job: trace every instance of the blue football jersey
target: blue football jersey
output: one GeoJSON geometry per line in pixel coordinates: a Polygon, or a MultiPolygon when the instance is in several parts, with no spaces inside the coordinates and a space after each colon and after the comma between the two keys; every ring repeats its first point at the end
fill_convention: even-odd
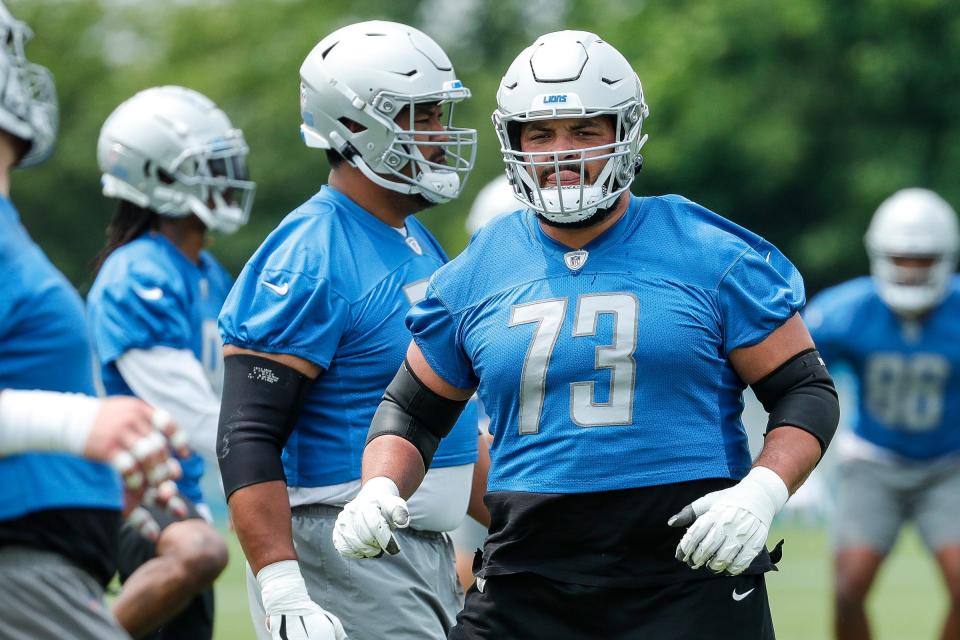
{"type": "Polygon", "coordinates": [[[854,433],[869,442],[907,458],[928,459],[960,452],[960,296],[960,279],[954,276],[947,298],[919,322],[904,322],[880,299],[873,278],[864,276],[825,290],[814,298],[805,312],[805,319],[817,346],[828,366],[846,364],[857,381],[857,415],[851,426],[854,433]]]}
{"type": "MultiPolygon", "coordinates": [[[[24,229],[12,204],[7,198],[0,197],[0,277],[5,285],[0,300],[0,389],[34,389],[95,395],[92,361],[81,299],[69,282],[50,262],[24,229]]],[[[120,509],[123,503],[119,477],[109,466],[69,454],[28,454],[0,457],[0,521],[10,520],[36,511],[65,508],[120,509]]]]}
{"type": "MultiPolygon", "coordinates": [[[[414,217],[407,218],[405,237],[329,186],[284,218],[246,265],[229,295],[219,320],[223,343],[262,352],[295,355],[325,369],[311,388],[282,456],[288,485],[300,487],[321,487],[359,479],[361,460],[368,428],[384,391],[402,363],[410,338],[403,321],[411,305],[423,297],[430,275],[447,260],[439,244],[414,217]]],[[[433,468],[467,464],[476,461],[476,408],[472,403],[435,455],[433,468]]]]}
{"type": "Polygon", "coordinates": [[[430,366],[449,383],[463,389],[475,388],[491,419],[492,463],[488,485],[490,491],[574,494],[643,487],[711,478],[740,479],[750,468],[746,436],[741,421],[743,384],[730,365],[730,351],[759,343],[804,305],[804,288],[798,271],[775,247],[743,228],[679,196],[631,198],[628,213],[579,252],[548,238],[531,212],[520,211],[491,222],[476,235],[466,251],[433,275],[425,299],[411,311],[407,323],[430,366]]]}
{"type": "MultiPolygon", "coordinates": [[[[116,360],[129,350],[162,347],[190,350],[201,363],[212,385],[218,390],[222,382],[223,357],[216,319],[231,286],[231,277],[207,251],[201,251],[198,263],[191,262],[171,241],[161,234],[153,232],[144,234],[113,252],[104,263],[88,295],[88,320],[105,390],[109,395],[135,395],[125,382],[116,366],[116,360]]],[[[181,493],[195,502],[202,502],[200,479],[204,470],[204,461],[195,453],[182,462],[183,476],[178,483],[181,493]]]]}

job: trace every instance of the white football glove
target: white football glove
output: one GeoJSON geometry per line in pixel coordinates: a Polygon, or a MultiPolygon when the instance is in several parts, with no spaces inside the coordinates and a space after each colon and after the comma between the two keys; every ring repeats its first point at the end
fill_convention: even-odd
{"type": "Polygon", "coordinates": [[[727,489],[710,493],[698,499],[670,518],[667,525],[675,527],[690,526],[676,549],[676,558],[697,569],[705,565],[712,571],[738,575],[744,571],[764,547],[773,518],[786,502],[789,496],[788,488],[776,472],[764,467],[755,467],[737,484],[727,489]]]}
{"type": "Polygon", "coordinates": [[[333,542],[340,555],[356,558],[378,557],[385,551],[394,556],[400,549],[392,533],[394,529],[407,527],[410,520],[409,511],[405,500],[400,497],[398,487],[391,479],[382,476],[370,479],[365,483],[356,497],[346,505],[338,517],[333,534],[333,542]]]}
{"type": "Polygon", "coordinates": [[[262,602],[266,613],[266,627],[273,640],[347,640],[347,636],[342,625],[336,616],[326,611],[310,599],[297,560],[288,560],[273,563],[262,568],[256,575],[260,588],[262,602]]]}

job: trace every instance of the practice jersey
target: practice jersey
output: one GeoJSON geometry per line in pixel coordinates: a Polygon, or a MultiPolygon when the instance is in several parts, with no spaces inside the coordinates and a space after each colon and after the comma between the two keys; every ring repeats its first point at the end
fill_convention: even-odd
{"type": "Polygon", "coordinates": [[[567,494],[624,489],[712,478],[741,478],[751,466],[747,440],[741,421],[743,384],[727,359],[731,350],[758,343],[802,307],[805,293],[799,273],[778,250],[758,236],[679,196],[631,198],[629,210],[617,223],[578,252],[547,237],[531,213],[519,212],[497,219],[479,232],[465,252],[435,274],[424,299],[411,313],[407,322],[426,360],[441,377],[457,388],[479,387],[478,394],[491,419],[493,464],[487,485],[490,491],[529,491],[567,494]]]}
{"type": "Polygon", "coordinates": [[[882,301],[872,278],[864,276],[825,290],[813,299],[805,313],[805,319],[819,351],[829,366],[846,363],[858,382],[857,415],[851,426],[854,434],[872,444],[905,458],[927,460],[960,452],[960,291],[960,278],[955,276],[944,301],[919,321],[902,320],[882,301]]]}
{"type": "MultiPolygon", "coordinates": [[[[5,287],[0,299],[0,389],[34,389],[95,395],[93,369],[81,299],[72,286],[30,238],[10,200],[0,196],[0,276],[5,287]]],[[[19,544],[61,551],[81,565],[99,574],[111,569],[101,566],[99,556],[115,551],[115,533],[109,528],[118,526],[122,497],[119,476],[107,465],[66,454],[28,453],[0,457],[0,545],[19,544]]]]}
{"type": "MultiPolygon", "coordinates": [[[[413,216],[406,219],[406,237],[330,187],[326,187],[282,221],[245,266],[229,296],[219,319],[223,343],[261,352],[291,354],[325,369],[312,385],[282,455],[287,484],[292,487],[324,487],[358,480],[367,431],[384,391],[402,363],[410,338],[403,321],[411,305],[423,297],[430,275],[447,260],[439,244],[413,216]]],[[[476,408],[470,406],[433,458],[432,469],[474,463],[477,455],[476,408]]]]}
{"type": "MultiPolygon", "coordinates": [[[[100,368],[103,385],[108,395],[135,395],[117,369],[116,360],[129,350],[162,347],[190,350],[200,362],[214,390],[218,393],[222,390],[223,366],[222,348],[217,327],[217,318],[231,285],[231,277],[207,251],[201,251],[198,263],[194,263],[167,238],[160,233],[148,232],[115,250],[104,263],[88,295],[88,315],[90,329],[100,368]]],[[[198,454],[192,453],[188,459],[181,461],[184,473],[178,483],[181,493],[196,503],[202,502],[200,480],[204,470],[204,462],[198,454]]]]}

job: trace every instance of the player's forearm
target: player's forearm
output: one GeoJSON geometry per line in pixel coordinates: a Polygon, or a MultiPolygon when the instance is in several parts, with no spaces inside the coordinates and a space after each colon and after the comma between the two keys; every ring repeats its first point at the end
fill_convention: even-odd
{"type": "Polygon", "coordinates": [[[769,468],[778,474],[788,488],[791,495],[801,486],[821,458],[821,445],[817,438],[805,430],[789,426],[782,426],[772,430],[766,435],[764,446],[754,465],[769,468]]]}
{"type": "Polygon", "coordinates": [[[232,521],[242,548],[255,576],[263,567],[278,561],[298,559],[292,541],[291,512],[286,484],[282,481],[272,481],[251,485],[237,490],[230,496],[229,507],[232,521]]]}
{"type": "Polygon", "coordinates": [[[81,455],[101,405],[100,400],[82,394],[41,391],[1,390],[0,395],[0,455],[11,455],[31,450],[48,451],[62,451],[81,455]]]}
{"type": "Polygon", "coordinates": [[[490,516],[489,511],[484,501],[490,464],[489,445],[486,435],[482,434],[478,436],[478,458],[473,471],[473,478],[467,512],[469,516],[482,525],[489,528],[490,524],[490,516]]]}
{"type": "Polygon", "coordinates": [[[421,453],[410,441],[395,435],[383,435],[369,442],[364,450],[362,465],[362,478],[364,482],[374,477],[383,476],[393,480],[404,499],[409,498],[421,484],[425,474],[425,470],[421,453]]]}

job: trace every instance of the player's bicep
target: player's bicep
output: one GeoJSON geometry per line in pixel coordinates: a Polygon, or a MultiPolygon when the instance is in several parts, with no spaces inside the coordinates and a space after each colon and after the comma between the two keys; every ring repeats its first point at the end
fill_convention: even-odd
{"type": "Polygon", "coordinates": [[[747,384],[752,384],[772,372],[800,352],[814,348],[814,343],[800,315],[795,314],[756,345],[732,350],[729,355],[730,362],[741,379],[747,384]]]}
{"type": "Polygon", "coordinates": [[[474,394],[474,389],[464,389],[456,387],[445,380],[430,366],[416,342],[411,341],[406,356],[407,363],[411,370],[424,385],[438,395],[450,400],[461,401],[469,399],[474,394]]]}
{"type": "Polygon", "coordinates": [[[303,358],[291,354],[269,353],[256,351],[235,346],[235,345],[228,344],[224,346],[224,356],[225,358],[235,355],[250,355],[260,357],[277,362],[293,369],[310,379],[316,379],[323,371],[322,367],[303,358]]]}

